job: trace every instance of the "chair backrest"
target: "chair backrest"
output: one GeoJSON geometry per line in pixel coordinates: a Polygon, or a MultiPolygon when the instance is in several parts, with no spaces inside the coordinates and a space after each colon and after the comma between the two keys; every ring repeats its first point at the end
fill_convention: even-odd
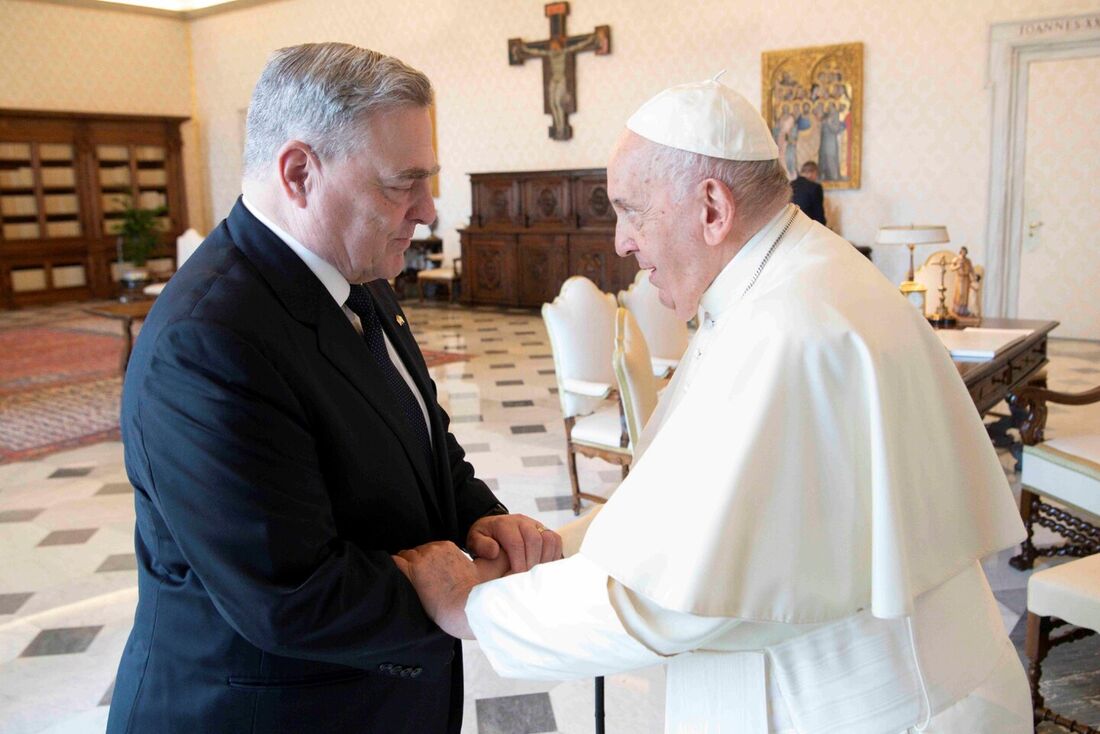
{"type": "Polygon", "coordinates": [[[632,313],[625,308],[619,307],[616,314],[615,343],[612,360],[631,446],[638,446],[642,431],[658,403],[657,380],[653,373],[650,356],[644,335],[632,313]]]}
{"type": "MultiPolygon", "coordinates": [[[[952,308],[956,277],[956,271],[949,268],[959,253],[949,250],[940,250],[927,257],[924,264],[917,268],[914,274],[914,280],[927,288],[925,307],[926,316],[933,317],[939,305],[939,290],[941,283],[941,272],[945,272],[942,263],[946,263],[946,270],[943,282],[946,288],[945,299],[948,309],[952,308]]],[[[971,315],[981,317],[982,289],[984,281],[984,267],[975,264],[974,269],[976,277],[971,279],[968,306],[971,315]]]]}
{"type": "Polygon", "coordinates": [[[176,269],[181,268],[186,260],[191,257],[205,238],[192,228],[187,230],[177,238],[176,245],[176,269]]]}
{"type": "Polygon", "coordinates": [[[542,305],[542,314],[550,340],[562,409],[565,418],[592,413],[604,400],[571,393],[563,388],[563,380],[578,380],[613,385],[615,380],[611,361],[614,337],[616,304],[614,296],[604,293],[589,279],[579,276],[573,276],[566,280],[554,302],[542,305]]]}
{"type": "Polygon", "coordinates": [[[651,356],[664,359],[679,360],[685,351],[690,340],[690,333],[686,322],[679,320],[674,311],[660,302],[657,288],[650,282],[648,271],[640,270],[629,288],[618,293],[618,302],[631,312],[645,337],[651,356]]]}

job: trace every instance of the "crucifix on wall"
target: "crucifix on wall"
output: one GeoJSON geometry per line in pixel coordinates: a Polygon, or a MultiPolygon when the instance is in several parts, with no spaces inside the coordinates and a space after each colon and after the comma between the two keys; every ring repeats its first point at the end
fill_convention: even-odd
{"type": "Polygon", "coordinates": [[[544,112],[551,115],[553,123],[549,130],[549,136],[555,140],[569,140],[572,136],[572,129],[568,121],[568,115],[576,111],[576,95],[575,58],[577,53],[594,50],[597,56],[610,54],[610,27],[606,25],[596,27],[593,33],[568,37],[566,29],[566,17],[569,12],[569,2],[556,2],[545,5],[545,14],[550,20],[550,39],[527,43],[519,38],[508,39],[509,65],[521,65],[529,58],[542,58],[544,112]]]}

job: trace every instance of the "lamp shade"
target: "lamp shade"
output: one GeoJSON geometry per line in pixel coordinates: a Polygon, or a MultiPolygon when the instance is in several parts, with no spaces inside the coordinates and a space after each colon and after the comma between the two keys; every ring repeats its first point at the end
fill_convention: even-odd
{"type": "Polygon", "coordinates": [[[946,227],[941,225],[909,225],[907,226],[884,226],[879,229],[876,238],[876,244],[893,245],[917,245],[943,243],[950,241],[946,227]]]}

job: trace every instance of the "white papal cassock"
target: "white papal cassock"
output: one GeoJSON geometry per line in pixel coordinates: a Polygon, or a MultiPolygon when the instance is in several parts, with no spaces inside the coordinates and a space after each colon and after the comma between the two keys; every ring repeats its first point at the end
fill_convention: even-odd
{"type": "Polygon", "coordinates": [[[578,555],[474,588],[465,610],[478,640],[497,672],[509,677],[563,679],[619,672],[660,662],[667,663],[666,732],[892,734],[905,731],[1007,734],[1032,731],[1027,683],[978,560],[1020,541],[1024,533],[1004,474],[955,366],[924,318],[850,244],[799,212],[750,291],[744,290],[791,213],[788,207],[751,239],[703,294],[701,326],[643,436],[633,470],[590,525],[578,555]]]}

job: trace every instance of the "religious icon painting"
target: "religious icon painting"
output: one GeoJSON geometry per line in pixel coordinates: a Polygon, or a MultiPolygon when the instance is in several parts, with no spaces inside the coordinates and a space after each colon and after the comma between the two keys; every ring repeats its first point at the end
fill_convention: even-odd
{"type": "Polygon", "coordinates": [[[762,98],[761,112],[769,126],[778,146],[780,160],[792,181],[806,162],[815,162],[818,167],[818,180],[825,189],[858,189],[860,185],[863,79],[863,43],[854,43],[763,52],[762,57],[762,98]]]}

